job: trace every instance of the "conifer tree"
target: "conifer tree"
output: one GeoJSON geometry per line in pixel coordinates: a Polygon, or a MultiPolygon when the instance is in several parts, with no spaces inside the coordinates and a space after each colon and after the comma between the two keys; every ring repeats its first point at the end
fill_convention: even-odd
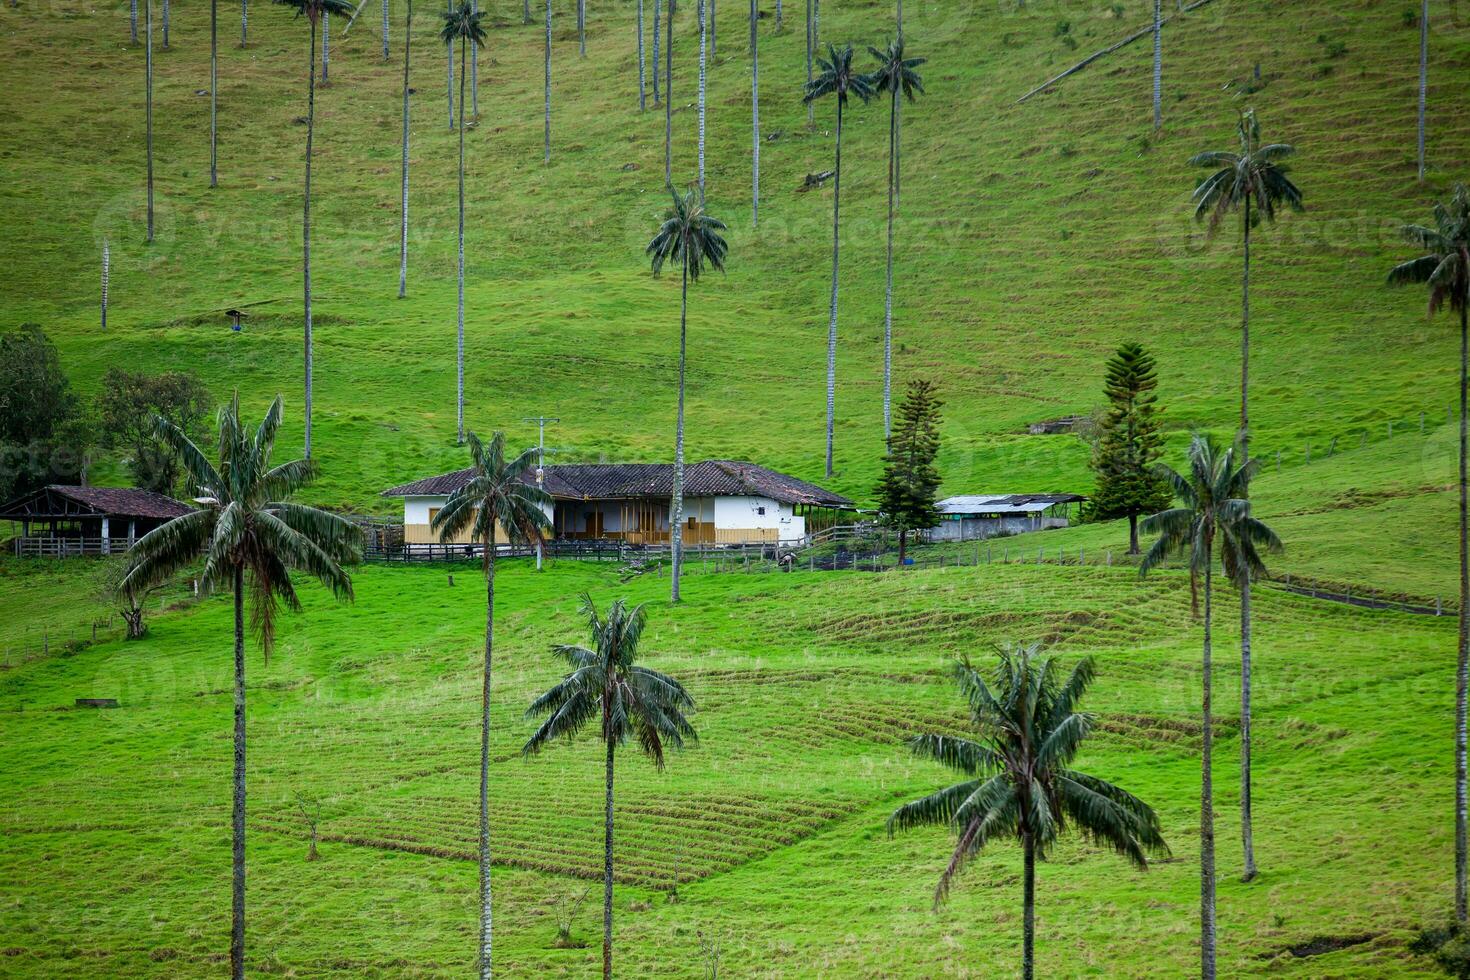
{"type": "Polygon", "coordinates": [[[1109,405],[1100,424],[1091,464],[1098,482],[1091,503],[1092,516],[1099,519],[1129,518],[1129,554],[1139,554],[1138,517],[1167,509],[1173,498],[1169,485],[1154,472],[1154,465],[1162,453],[1163,443],[1156,393],[1157,379],[1155,358],[1138,343],[1124,343],[1107,363],[1104,389],[1109,405]]]}
{"type": "Polygon", "coordinates": [[[910,382],[897,414],[889,441],[883,474],[875,489],[883,524],[899,532],[899,562],[905,561],[908,532],[931,528],[939,523],[940,516],[936,506],[936,497],[941,480],[935,464],[939,449],[939,410],[943,405],[932,382],[924,379],[910,382]]]}

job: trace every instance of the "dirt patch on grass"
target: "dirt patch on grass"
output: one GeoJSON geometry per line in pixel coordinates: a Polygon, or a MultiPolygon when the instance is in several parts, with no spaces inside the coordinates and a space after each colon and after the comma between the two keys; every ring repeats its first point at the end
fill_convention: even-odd
{"type": "Polygon", "coordinates": [[[1273,958],[1279,955],[1286,954],[1296,958],[1307,958],[1339,951],[1371,942],[1379,937],[1380,933],[1362,933],[1342,936],[1318,936],[1308,940],[1290,945],[1264,955],[1263,958],[1273,958]]]}

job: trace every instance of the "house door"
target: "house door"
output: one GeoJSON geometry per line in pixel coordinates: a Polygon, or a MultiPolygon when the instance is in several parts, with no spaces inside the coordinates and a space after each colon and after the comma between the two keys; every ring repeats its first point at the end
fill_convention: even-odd
{"type": "Polygon", "coordinates": [[[594,508],[588,513],[586,521],[588,536],[597,539],[604,537],[604,516],[601,508],[594,508]]]}

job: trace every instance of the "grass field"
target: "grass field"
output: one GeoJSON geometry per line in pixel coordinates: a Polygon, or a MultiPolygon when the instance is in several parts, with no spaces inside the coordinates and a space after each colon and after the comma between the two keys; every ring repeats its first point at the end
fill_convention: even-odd
{"type": "MultiPolygon", "coordinates": [[[[681,609],[653,606],[648,662],[685,680],[699,704],[700,745],[674,758],[662,776],[630,752],[618,764],[618,960],[628,975],[702,976],[697,933],[720,939],[731,976],[994,976],[1013,970],[1019,943],[1019,854],[999,845],[965,874],[948,907],[933,913],[929,895],[950,846],[938,830],[887,840],[881,824],[896,803],[940,785],[942,770],[907,758],[899,739],[920,730],[953,730],[964,719],[943,672],[946,658],[1008,639],[1049,639],[1066,659],[1095,655],[1102,673],[1089,707],[1102,719],[1084,767],[1133,789],[1158,807],[1175,856],[1143,874],[1074,839],[1040,869],[1041,974],[1182,976],[1196,957],[1198,630],[1188,622],[1185,582],[1173,573],[1140,584],[1130,570],[1000,566],[905,574],[693,575],[681,609]]],[[[286,620],[271,664],[250,658],[251,970],[284,975],[461,976],[473,957],[478,585],[472,570],[363,568],[353,608],[312,595],[305,616],[286,620]],[[308,865],[297,793],[321,799],[322,861],[308,865]]],[[[0,940],[7,975],[215,975],[228,931],[229,603],[221,599],[157,619],[146,642],[105,644],[0,676],[4,907],[0,940]],[[74,696],[120,696],[118,711],[72,710],[74,696]]],[[[1424,970],[1401,946],[1416,924],[1436,918],[1448,897],[1451,788],[1448,742],[1453,621],[1346,609],[1266,591],[1257,600],[1256,789],[1260,880],[1239,885],[1230,657],[1219,666],[1222,968],[1230,975],[1413,975],[1424,970]],[[1319,938],[1368,938],[1344,950],[1301,959],[1287,949],[1319,938]]],[[[582,890],[599,873],[601,772],[595,745],[557,746],[529,761],[516,754],[531,728],[519,712],[556,675],[547,644],[576,639],[575,592],[657,600],[667,582],[649,575],[622,585],[611,570],[563,562],[541,576],[517,562],[503,575],[493,752],[497,967],[513,976],[590,974],[598,960],[596,895],[573,929],[589,949],[553,949],[555,899],[582,890]]],[[[1228,652],[1233,603],[1222,593],[1220,645],[1228,652]]]]}

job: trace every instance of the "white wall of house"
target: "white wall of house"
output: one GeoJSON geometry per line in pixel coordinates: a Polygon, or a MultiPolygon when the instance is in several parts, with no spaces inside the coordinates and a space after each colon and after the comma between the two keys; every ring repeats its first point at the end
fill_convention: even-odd
{"type": "MultiPolygon", "coordinates": [[[[780,541],[794,540],[805,536],[805,518],[794,513],[794,507],[765,497],[720,496],[716,497],[692,497],[684,499],[685,519],[694,519],[703,524],[713,524],[717,530],[758,530],[775,532],[780,541]]],[[[404,497],[404,525],[409,526],[428,526],[431,520],[431,511],[442,508],[448,501],[447,494],[404,497]]],[[[570,509],[576,516],[572,526],[562,529],[569,532],[581,532],[586,530],[585,512],[593,507],[602,506],[604,532],[620,532],[636,528],[623,528],[621,508],[614,502],[591,503],[570,509]]],[[[658,530],[668,531],[667,514],[659,514],[658,530]]],[[[549,519],[553,517],[552,505],[543,505],[549,519]]]]}
{"type": "Polygon", "coordinates": [[[804,536],[805,518],[795,514],[792,506],[763,497],[733,496],[720,496],[713,499],[714,522],[717,529],[756,529],[777,531],[780,540],[793,540],[804,536]]]}

